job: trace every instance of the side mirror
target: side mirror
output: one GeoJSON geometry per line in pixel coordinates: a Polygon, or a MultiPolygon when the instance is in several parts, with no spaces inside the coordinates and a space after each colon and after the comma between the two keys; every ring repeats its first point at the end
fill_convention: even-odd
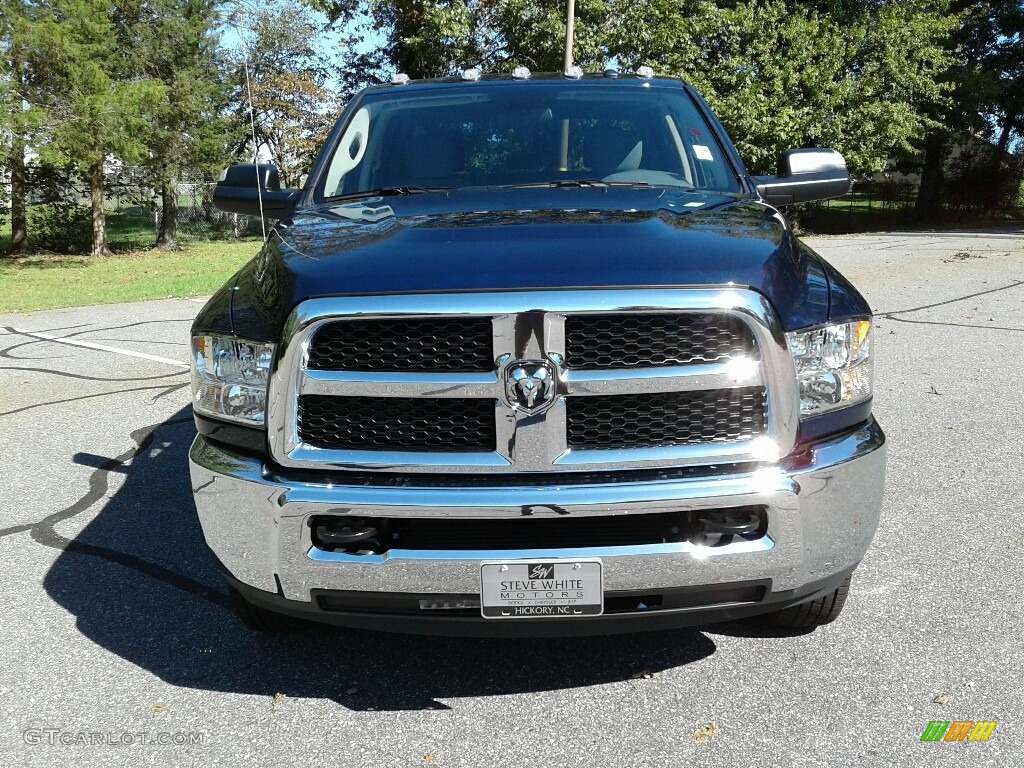
{"type": "Polygon", "coordinates": [[[229,167],[223,172],[214,190],[213,199],[214,206],[223,211],[258,217],[262,214],[264,218],[278,219],[286,217],[293,212],[300,195],[300,190],[281,189],[278,170],[272,164],[237,164],[229,167]]]}
{"type": "Polygon", "coordinates": [[[830,199],[846,195],[851,187],[851,181],[844,158],[840,153],[830,149],[797,149],[783,152],[778,158],[777,175],[753,177],[762,200],[776,206],[830,199]]]}

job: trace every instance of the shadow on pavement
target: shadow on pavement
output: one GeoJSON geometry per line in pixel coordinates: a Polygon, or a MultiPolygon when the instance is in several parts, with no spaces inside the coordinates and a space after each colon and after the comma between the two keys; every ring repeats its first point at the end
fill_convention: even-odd
{"type": "Polygon", "coordinates": [[[111,459],[82,454],[74,461],[95,468],[88,492],[79,502],[33,526],[32,535],[36,542],[63,550],[45,578],[44,587],[56,602],[77,617],[77,626],[88,639],[176,686],[257,695],[331,699],[353,710],[447,709],[440,699],[521,693],[590,686],[640,677],[703,659],[716,651],[708,636],[695,630],[588,638],[524,640],[467,639],[391,635],[316,626],[297,634],[265,635],[248,630],[234,616],[211,554],[207,551],[192,503],[186,455],[194,433],[190,409],[184,409],[166,422],[132,433],[140,448],[111,459]],[[93,507],[119,473],[125,480],[97,517],[73,541],[62,537],[53,526],[93,507]]]}

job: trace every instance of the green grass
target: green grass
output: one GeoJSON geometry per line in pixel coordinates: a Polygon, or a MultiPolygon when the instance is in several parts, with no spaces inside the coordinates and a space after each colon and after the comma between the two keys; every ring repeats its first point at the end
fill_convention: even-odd
{"type": "Polygon", "coordinates": [[[87,256],[40,255],[14,259],[0,257],[0,313],[21,312],[96,304],[138,301],[169,297],[185,297],[211,294],[259,250],[259,239],[184,243],[182,251],[168,252],[150,250],[118,254],[106,258],[94,259],[87,256]]]}
{"type": "MultiPolygon", "coordinates": [[[[52,206],[32,204],[28,206],[27,215],[31,249],[37,252],[50,253],[50,248],[58,248],[58,254],[88,253],[91,235],[88,208],[84,205],[78,206],[79,226],[72,228],[66,223],[66,219],[56,219],[49,228],[59,234],[62,245],[52,245],[47,242],[44,220],[52,206]]],[[[124,205],[115,209],[108,199],[106,218],[107,245],[114,253],[146,250],[153,246],[156,236],[151,212],[144,207],[124,205]]],[[[178,227],[178,242],[203,241],[229,237],[228,231],[202,221],[190,222],[184,221],[178,227]]],[[[11,240],[10,215],[1,215],[0,220],[0,256],[9,250],[11,240]]],[[[250,223],[249,235],[254,234],[259,230],[250,223]]]]}

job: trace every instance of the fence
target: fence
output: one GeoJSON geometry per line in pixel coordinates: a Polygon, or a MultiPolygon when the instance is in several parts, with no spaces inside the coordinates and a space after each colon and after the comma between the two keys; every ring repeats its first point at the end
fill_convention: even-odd
{"type": "Polygon", "coordinates": [[[913,216],[917,198],[917,188],[908,182],[864,182],[856,185],[851,193],[843,197],[809,205],[801,219],[802,225],[816,232],[832,233],[880,230],[907,223],[913,216]]]}
{"type": "Polygon", "coordinates": [[[1024,220],[1024,188],[1019,196],[1005,195],[998,198],[987,197],[951,180],[946,185],[938,208],[925,216],[916,209],[918,188],[907,182],[865,182],[856,184],[852,192],[841,198],[808,205],[798,214],[801,227],[816,233],[833,234],[878,231],[910,226],[967,226],[980,224],[1018,223],[1024,220]]]}
{"type": "MultiPolygon", "coordinates": [[[[223,212],[213,207],[212,197],[215,182],[203,180],[180,180],[178,186],[177,231],[178,238],[184,240],[201,240],[231,237],[257,236],[263,234],[259,218],[223,212]]],[[[161,210],[158,197],[152,207],[153,230],[154,234],[159,231],[161,210]]]]}
{"type": "MultiPolygon", "coordinates": [[[[60,253],[82,253],[89,251],[91,236],[90,197],[88,187],[76,173],[63,169],[39,166],[29,168],[30,194],[28,209],[30,244],[35,249],[60,253]]],[[[162,201],[156,190],[150,185],[143,169],[114,165],[105,171],[105,195],[108,245],[117,250],[139,250],[153,247],[159,230],[162,201]]],[[[262,231],[259,218],[226,213],[213,208],[212,197],[215,182],[187,174],[178,180],[177,238],[181,241],[189,241],[260,236],[262,231]]]]}

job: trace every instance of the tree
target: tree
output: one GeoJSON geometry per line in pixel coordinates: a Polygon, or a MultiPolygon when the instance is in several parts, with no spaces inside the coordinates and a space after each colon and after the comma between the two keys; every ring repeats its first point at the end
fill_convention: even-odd
{"type": "Polygon", "coordinates": [[[95,0],[50,0],[40,6],[39,17],[33,25],[34,43],[34,77],[45,85],[46,99],[40,106],[46,110],[45,141],[38,146],[40,155],[58,162],[67,160],[87,174],[90,191],[92,233],[90,253],[94,256],[108,255],[104,205],[104,164],[108,157],[115,156],[124,162],[136,162],[145,157],[145,138],[152,128],[151,115],[165,95],[166,86],[157,80],[142,76],[131,68],[132,58],[119,40],[136,39],[137,30],[117,30],[115,15],[109,5],[95,0]]]}
{"type": "Polygon", "coordinates": [[[3,54],[0,58],[0,145],[5,158],[11,185],[11,254],[17,254],[28,247],[28,230],[26,204],[28,188],[25,156],[27,139],[35,128],[40,113],[30,105],[28,66],[30,50],[31,25],[34,7],[21,1],[4,0],[0,5],[0,50],[3,54]]]}
{"type": "Polygon", "coordinates": [[[909,149],[913,140],[923,134],[929,122],[924,106],[943,99],[943,87],[936,79],[951,64],[943,43],[952,26],[943,3],[914,0],[860,4],[836,2],[799,3],[776,0],[718,3],[701,0],[651,0],[626,8],[611,48],[628,66],[647,62],[663,73],[677,75],[693,83],[706,97],[727,128],[753,173],[772,171],[778,152],[788,148],[830,146],[844,153],[853,172],[863,174],[881,171],[893,149],[909,149]]]}
{"type": "Polygon", "coordinates": [[[233,89],[231,101],[233,107],[232,122],[239,140],[233,149],[237,155],[247,152],[257,154],[263,148],[279,169],[282,184],[294,187],[308,170],[342,106],[339,94],[328,84],[332,63],[321,45],[321,31],[306,8],[287,5],[247,9],[234,22],[236,28],[245,28],[246,34],[240,36],[239,48],[230,54],[233,89]]]}
{"type": "MultiPolygon", "coordinates": [[[[713,105],[754,172],[772,171],[779,151],[792,147],[834,146],[845,154],[854,173],[881,171],[894,148],[908,149],[930,124],[926,105],[942,102],[949,87],[937,79],[952,61],[944,42],[955,25],[944,0],[642,0],[626,3],[603,0],[577,0],[575,60],[590,69],[613,57],[630,69],[642,64],[652,64],[659,74],[679,76],[693,83],[713,105]]],[[[558,71],[562,66],[565,14],[565,0],[381,0],[371,5],[370,22],[387,41],[382,48],[393,67],[414,77],[453,74],[461,67],[477,64],[494,71],[523,64],[537,70],[558,71]]],[[[342,24],[352,24],[359,4],[351,0],[307,0],[342,24]]]]}
{"type": "Polygon", "coordinates": [[[958,104],[970,117],[976,128],[994,138],[1000,151],[1008,151],[1013,139],[1024,133],[1024,2],[974,2],[965,15],[965,21],[959,37],[962,69],[960,80],[964,86],[957,92],[958,104]]]}
{"type": "Polygon", "coordinates": [[[201,169],[211,175],[223,165],[228,155],[228,123],[222,114],[227,108],[228,85],[222,77],[223,64],[217,49],[216,28],[220,21],[220,8],[224,0],[123,0],[118,7],[116,28],[121,36],[120,44],[136,58],[130,67],[143,75],[161,83],[164,87],[149,116],[149,129],[143,139],[148,155],[144,162],[161,197],[161,212],[156,241],[157,248],[172,250],[177,248],[178,191],[177,181],[184,169],[201,169]]]}
{"type": "MultiPolygon", "coordinates": [[[[308,0],[311,6],[325,13],[335,27],[368,28],[386,41],[375,57],[363,57],[359,64],[375,64],[418,78],[452,76],[471,66],[491,71],[506,71],[520,65],[539,71],[561,71],[563,64],[566,9],[566,0],[384,0],[369,4],[369,12],[361,13],[363,4],[353,0],[308,0]]],[[[614,22],[613,5],[606,0],[577,0],[575,60],[586,67],[601,63],[607,58],[602,43],[614,22]]]]}
{"type": "Polygon", "coordinates": [[[1015,194],[1020,185],[1020,168],[1008,174],[1004,164],[1008,152],[1024,133],[1024,2],[980,2],[976,0],[956,0],[953,5],[957,12],[958,28],[948,42],[949,53],[956,61],[945,77],[952,88],[952,98],[946,103],[934,105],[930,110],[934,118],[932,127],[921,143],[924,153],[921,187],[917,202],[917,212],[924,216],[934,215],[949,195],[946,174],[947,158],[953,143],[963,143],[967,137],[994,143],[996,151],[976,152],[983,167],[964,169],[970,176],[980,177],[987,208],[1015,194]]]}

